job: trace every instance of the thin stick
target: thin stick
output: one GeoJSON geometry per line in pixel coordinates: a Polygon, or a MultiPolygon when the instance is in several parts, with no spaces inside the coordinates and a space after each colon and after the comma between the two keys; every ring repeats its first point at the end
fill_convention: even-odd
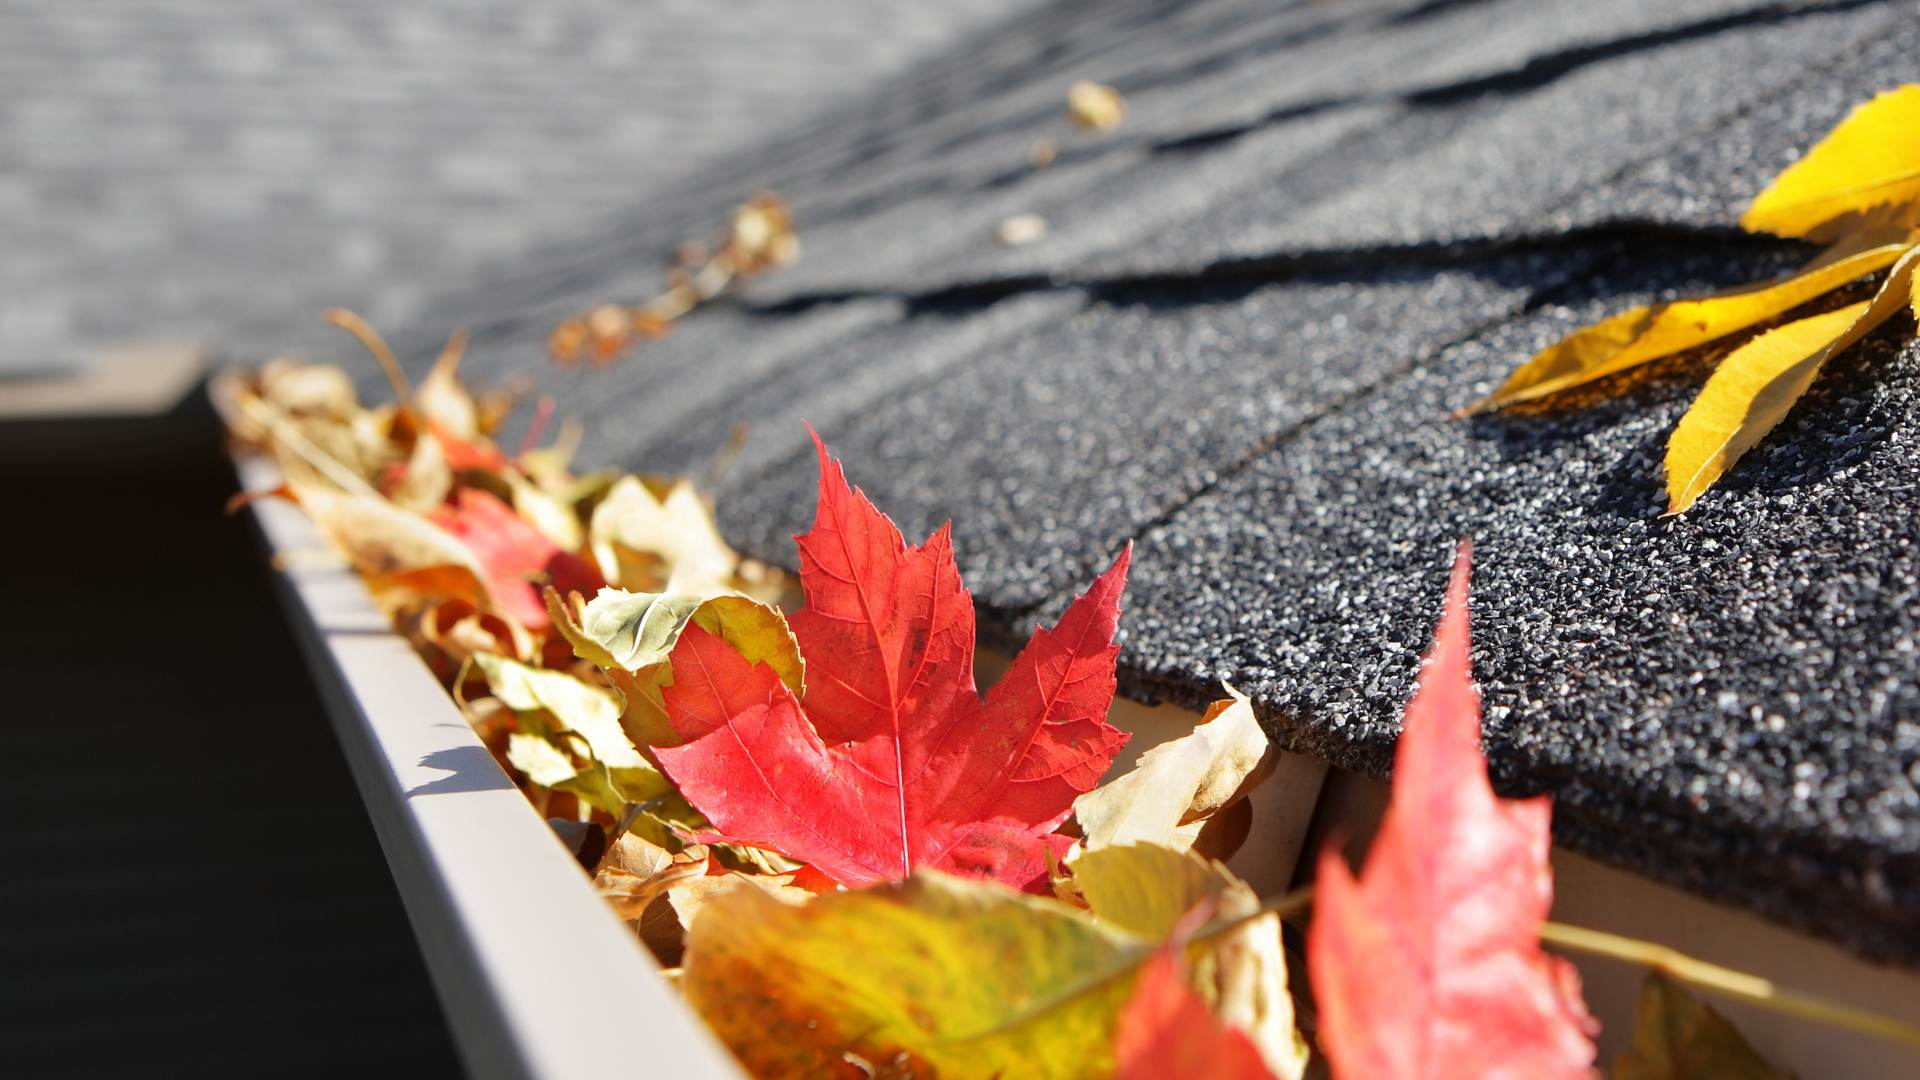
{"type": "Polygon", "coordinates": [[[1541,928],[1541,939],[1564,948],[1646,966],[1679,981],[1753,1003],[1772,1010],[1920,1047],[1920,1028],[1895,1019],[1812,995],[1779,987],[1770,980],[1699,960],[1661,945],[1609,933],[1547,921],[1541,928]]]}
{"type": "Polygon", "coordinates": [[[382,368],[395,392],[398,403],[404,407],[411,407],[411,388],[392,351],[372,326],[356,313],[342,308],[330,308],[324,314],[325,321],[353,335],[382,368]]]}

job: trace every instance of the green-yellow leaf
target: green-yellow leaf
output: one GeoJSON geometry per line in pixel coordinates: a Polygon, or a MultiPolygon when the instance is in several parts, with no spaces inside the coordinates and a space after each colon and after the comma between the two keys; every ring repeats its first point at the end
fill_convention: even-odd
{"type": "Polygon", "coordinates": [[[1829,134],[1780,175],[1756,199],[1740,222],[1748,230],[1825,241],[1872,229],[1920,227],[1920,105],[1920,84],[1909,84],[1884,93],[1859,106],[1829,134]]]}
{"type": "Polygon", "coordinates": [[[1633,308],[1573,333],[1540,352],[1510,375],[1496,391],[1472,407],[1477,412],[1532,401],[1747,329],[1895,262],[1906,251],[1906,244],[1876,246],[1829,262],[1818,263],[1786,279],[1707,297],[1633,308]]]}
{"type": "Polygon", "coordinates": [[[628,476],[617,481],[594,508],[587,532],[595,559],[608,580],[623,586],[712,595],[730,590],[738,558],[719,535],[706,506],[691,485],[681,480],[659,498],[639,478],[628,476]]]}
{"type": "Polygon", "coordinates": [[[672,681],[667,659],[685,626],[693,622],[731,644],[749,663],[766,663],[798,697],[804,690],[804,661],[780,611],[738,595],[652,594],[605,588],[576,612],[549,590],[547,601],[556,628],[572,645],[576,655],[607,670],[611,679],[627,697],[624,727],[632,741],[643,746],[673,745],[679,742],[665,713],[660,689],[672,681]]]}
{"type": "Polygon", "coordinates": [[[1148,842],[1187,851],[1208,819],[1238,799],[1266,775],[1262,770],[1269,744],[1256,719],[1249,699],[1228,687],[1232,699],[1216,709],[1190,733],[1145,752],[1132,771],[1078,797],[1073,806],[1088,851],[1111,845],[1148,842]]]}
{"type": "Polygon", "coordinates": [[[1791,1080],[1792,1074],[1770,1066],[1724,1018],[1656,972],[1645,979],[1637,1009],[1636,1028],[1631,1046],[1617,1057],[1613,1071],[1614,1080],[1791,1080]]]}
{"type": "Polygon", "coordinates": [[[1685,511],[1748,450],[1773,428],[1810,386],[1826,359],[1861,339],[1908,303],[1920,246],[1901,256],[1874,299],[1784,325],[1761,335],[1731,353],[1722,361],[1669,439],[1665,462],[1671,514],[1685,511]]]}
{"type": "Polygon", "coordinates": [[[509,760],[538,785],[575,793],[600,808],[618,816],[626,803],[648,801],[670,792],[670,784],[637,749],[620,724],[623,706],[618,696],[562,672],[534,668],[496,655],[477,653],[472,659],[486,678],[492,695],[517,713],[526,729],[516,734],[509,747],[509,760]],[[578,734],[591,761],[584,767],[574,768],[567,751],[583,749],[560,733],[578,734]],[[546,743],[555,754],[548,754],[525,743],[529,740],[546,743]],[[568,764],[563,778],[553,755],[568,764]]]}
{"type": "Polygon", "coordinates": [[[876,1065],[915,1059],[939,1077],[1071,1078],[1109,1073],[1114,1015],[1129,994],[1135,970],[1155,944],[1103,925],[1086,913],[994,884],[920,872],[906,882],[816,897],[803,905],[787,904],[758,889],[739,889],[708,899],[689,930],[681,989],[754,1075],[824,1075],[842,1066],[844,1052],[876,1065]]]}
{"type": "MultiPolygon", "coordinates": [[[[1073,882],[1098,921],[1147,939],[1164,940],[1183,916],[1204,900],[1213,902],[1218,919],[1251,915],[1260,905],[1253,891],[1218,863],[1194,853],[1150,844],[1129,844],[1086,851],[1072,861],[1073,882]]],[[[1221,936],[1191,958],[1189,981],[1221,1020],[1246,1032],[1261,1052],[1271,1072],[1284,1080],[1297,1080],[1305,1070],[1310,1051],[1296,1029],[1278,914],[1268,914],[1221,936]]]]}

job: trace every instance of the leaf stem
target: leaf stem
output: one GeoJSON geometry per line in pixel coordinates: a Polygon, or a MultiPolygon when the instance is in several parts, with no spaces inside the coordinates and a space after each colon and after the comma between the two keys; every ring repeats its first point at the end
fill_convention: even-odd
{"type": "Polygon", "coordinates": [[[1920,1027],[1814,995],[1783,988],[1762,977],[1699,960],[1662,945],[1610,933],[1548,921],[1541,926],[1540,938],[1563,948],[1646,966],[1679,981],[1780,1012],[1920,1047],[1920,1027]]]}

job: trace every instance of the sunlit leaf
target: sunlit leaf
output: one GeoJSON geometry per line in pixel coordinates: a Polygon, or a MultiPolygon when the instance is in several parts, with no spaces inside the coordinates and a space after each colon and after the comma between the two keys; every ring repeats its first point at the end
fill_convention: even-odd
{"type": "MultiPolygon", "coordinates": [[[[1221,864],[1196,854],[1151,844],[1131,844],[1086,851],[1072,862],[1073,882],[1098,921],[1152,940],[1165,940],[1197,905],[1208,903],[1219,918],[1250,915],[1260,907],[1257,896],[1221,864]]],[[[1307,1065],[1308,1049],[1297,1032],[1278,915],[1268,914],[1221,936],[1192,958],[1189,980],[1220,1019],[1246,1033],[1274,1075],[1289,1080],[1299,1077],[1307,1065]]]]}
{"type": "Polygon", "coordinates": [[[814,898],[803,904],[787,904],[757,889],[740,888],[709,900],[689,930],[682,989],[716,1032],[756,1075],[795,1076],[831,1073],[848,1052],[872,1064],[918,1059],[941,1077],[1077,1078],[1111,1071],[1114,1018],[1131,988],[1133,970],[1153,951],[1152,943],[1101,925],[1091,915],[999,886],[924,871],[905,882],[814,898]]]}
{"type": "Polygon", "coordinates": [[[1074,809],[1088,850],[1118,844],[1149,842],[1183,850],[1191,847],[1205,824],[1218,812],[1243,796],[1271,772],[1268,741],[1255,718],[1251,702],[1229,686],[1230,699],[1216,704],[1191,733],[1144,752],[1133,770],[1075,799],[1074,809]]]}
{"type": "Polygon", "coordinates": [[[1164,948],[1143,966],[1133,993],[1117,1020],[1114,1054],[1117,1080],[1166,1080],[1189,1077],[1211,1080],[1267,1080],[1274,1075],[1244,1032],[1225,1025],[1210,1012],[1206,1004],[1181,978],[1179,949],[1164,948]]]}
{"type": "Polygon", "coordinates": [[[613,582],[629,588],[711,594],[729,591],[738,558],[719,535],[706,506],[692,486],[682,480],[658,498],[638,477],[624,477],[615,483],[596,506],[589,521],[588,535],[594,558],[613,582]]]}
{"type": "Polygon", "coordinates": [[[1920,226],[1920,122],[1920,85],[1911,84],[1883,93],[1854,109],[1845,120],[1765,189],[1740,221],[1746,229],[1825,241],[1849,233],[1889,227],[1913,229],[1920,226]]]}
{"type": "Polygon", "coordinates": [[[1908,248],[1905,244],[1878,246],[1802,272],[1787,279],[1708,297],[1633,308],[1580,330],[1546,348],[1509,376],[1499,389],[1473,407],[1475,411],[1499,408],[1544,397],[1747,329],[1861,277],[1893,264],[1908,248]]]}
{"type": "Polygon", "coordinates": [[[1747,451],[1779,423],[1810,386],[1827,359],[1864,337],[1908,303],[1916,264],[1920,264],[1920,246],[1900,258],[1873,300],[1790,323],[1761,335],[1724,358],[1669,438],[1665,461],[1670,514],[1685,511],[1747,451]]]}
{"type": "Polygon", "coordinates": [[[1318,1038],[1338,1077],[1377,1080],[1501,1077],[1588,1078],[1595,1051],[1573,968],[1540,949],[1539,929],[1552,903],[1548,800],[1503,800],[1495,797],[1479,747],[1479,697],[1471,681],[1468,656],[1468,551],[1462,545],[1431,654],[1405,715],[1395,757],[1389,805],[1357,883],[1332,845],[1321,852],[1309,943],[1309,967],[1319,1011],[1318,1038]]]}

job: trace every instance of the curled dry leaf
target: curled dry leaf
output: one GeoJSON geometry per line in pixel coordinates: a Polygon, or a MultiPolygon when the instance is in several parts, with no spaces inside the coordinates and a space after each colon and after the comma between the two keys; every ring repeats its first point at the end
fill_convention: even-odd
{"type": "Polygon", "coordinates": [[[1321,855],[1309,945],[1309,966],[1319,1012],[1319,1040],[1338,1077],[1395,1078],[1588,1077],[1595,1052],[1591,1027],[1572,967],[1540,949],[1539,929],[1552,903],[1548,799],[1502,800],[1494,795],[1479,747],[1479,701],[1468,666],[1468,548],[1462,544],[1432,651],[1403,719],[1388,808],[1357,883],[1331,845],[1321,855]]]}
{"type": "Polygon", "coordinates": [[[1616,1058],[1613,1080],[1792,1080],[1792,1074],[1770,1066],[1732,1025],[1712,1009],[1657,972],[1648,975],[1642,986],[1632,1044],[1616,1058]]]}
{"type": "Polygon", "coordinates": [[[1146,841],[1181,850],[1190,849],[1206,824],[1227,807],[1244,798],[1273,772],[1275,760],[1248,698],[1228,686],[1229,699],[1216,703],[1192,732],[1145,752],[1133,770],[1077,798],[1073,807],[1087,849],[1146,841]]]}
{"type": "Polygon", "coordinates": [[[516,712],[521,728],[509,737],[508,759],[538,786],[565,791],[610,814],[619,815],[628,804],[648,802],[671,792],[665,778],[642,756],[621,726],[622,703],[617,695],[562,672],[535,668],[501,657],[478,653],[473,660],[486,679],[492,696],[516,712]]]}
{"type": "Polygon", "coordinates": [[[680,480],[658,495],[639,478],[627,476],[615,482],[596,505],[589,520],[588,536],[595,560],[611,583],[634,589],[650,591],[666,590],[711,594],[730,590],[740,559],[722,540],[706,505],[690,484],[680,480]]]}

